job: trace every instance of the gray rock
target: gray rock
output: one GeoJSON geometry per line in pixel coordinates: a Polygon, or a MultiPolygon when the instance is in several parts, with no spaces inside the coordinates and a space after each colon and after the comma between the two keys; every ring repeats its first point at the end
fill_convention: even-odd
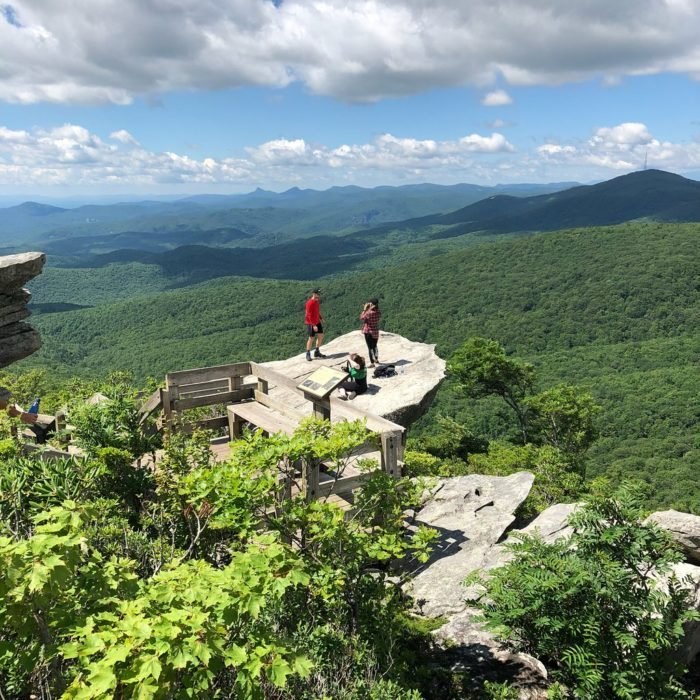
{"type": "Polygon", "coordinates": [[[0,368],[7,366],[36,352],[41,346],[41,339],[38,332],[26,323],[15,323],[0,328],[0,368]]]}
{"type": "Polygon", "coordinates": [[[407,584],[407,591],[414,599],[419,610],[427,616],[453,615],[466,609],[466,590],[463,584],[465,577],[474,571],[483,568],[493,546],[513,522],[516,509],[527,498],[535,477],[527,472],[520,472],[506,477],[472,475],[441,480],[439,489],[416,516],[415,524],[432,526],[439,531],[439,538],[431,559],[407,584]]]}
{"type": "MultiPolygon", "coordinates": [[[[545,542],[550,543],[570,536],[574,529],[567,525],[567,518],[580,507],[579,504],[557,504],[550,507],[538,515],[529,525],[522,529],[510,531],[508,541],[494,545],[485,555],[481,563],[480,570],[485,576],[490,571],[506,564],[513,558],[513,553],[505,546],[512,537],[518,534],[533,535],[538,534],[545,542]]],[[[480,584],[475,584],[465,589],[465,599],[474,600],[484,594],[484,587],[480,584]]]]}
{"type": "Polygon", "coordinates": [[[523,528],[520,532],[529,535],[534,535],[536,532],[546,543],[551,543],[560,539],[569,537],[574,530],[566,524],[570,515],[574,513],[580,506],[580,504],[556,504],[548,508],[538,515],[527,527],[523,528]]]}
{"type": "MultiPolygon", "coordinates": [[[[700,651],[700,621],[691,621],[686,623],[684,637],[680,646],[679,653],[680,659],[687,665],[691,664],[695,659],[700,651]]],[[[693,609],[700,612],[700,567],[685,563],[679,563],[673,567],[673,573],[681,580],[686,582],[692,591],[692,601],[693,609]]]]}
{"type": "Polygon", "coordinates": [[[694,515],[673,510],[652,513],[645,522],[651,522],[655,523],[669,532],[682,549],[687,559],[692,563],[700,564],[700,516],[694,515]]]}
{"type": "Polygon", "coordinates": [[[27,253],[5,256],[0,256],[0,293],[6,293],[6,290],[13,290],[21,288],[31,279],[41,273],[46,259],[44,254],[39,252],[27,252],[27,253]]]}
{"type": "MultiPolygon", "coordinates": [[[[395,363],[398,374],[394,377],[378,379],[372,378],[372,369],[368,368],[368,392],[355,398],[351,404],[360,409],[407,427],[426,411],[445,376],[445,361],[435,354],[435,346],[411,341],[397,334],[380,332],[378,347],[382,363],[395,363]]],[[[328,357],[307,362],[304,352],[285,360],[269,362],[265,365],[301,383],[308,375],[322,365],[340,369],[345,363],[349,353],[356,352],[366,358],[367,354],[364,337],[360,331],[354,331],[338,337],[323,345],[322,352],[328,357]]],[[[309,410],[309,402],[283,389],[271,386],[270,395],[283,395],[285,403],[296,410],[304,412],[309,410]]],[[[341,411],[343,402],[332,399],[332,413],[334,401],[341,411]]]]}
{"type": "Polygon", "coordinates": [[[487,680],[500,683],[505,682],[518,688],[520,700],[539,700],[547,697],[548,678],[546,669],[540,661],[530,655],[508,651],[500,645],[478,620],[478,611],[472,608],[468,608],[451,618],[448,622],[432,634],[443,649],[446,659],[442,659],[442,664],[448,666],[454,672],[464,672],[472,690],[477,692],[487,680]]]}

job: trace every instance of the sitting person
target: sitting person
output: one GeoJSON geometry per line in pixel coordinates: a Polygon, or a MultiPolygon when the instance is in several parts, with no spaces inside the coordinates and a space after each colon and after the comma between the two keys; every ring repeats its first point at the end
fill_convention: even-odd
{"type": "Polygon", "coordinates": [[[340,398],[344,400],[350,399],[354,399],[356,395],[365,393],[367,390],[367,372],[364,358],[356,353],[351,353],[344,369],[349,373],[349,378],[343,381],[338,388],[340,398]]]}
{"type": "Polygon", "coordinates": [[[6,409],[7,414],[11,417],[17,417],[23,423],[27,424],[30,430],[34,433],[37,443],[42,444],[46,443],[48,436],[55,431],[55,416],[38,414],[39,400],[35,400],[31,407],[26,411],[21,408],[17,403],[10,403],[11,394],[8,390],[0,388],[0,409],[6,409]]]}

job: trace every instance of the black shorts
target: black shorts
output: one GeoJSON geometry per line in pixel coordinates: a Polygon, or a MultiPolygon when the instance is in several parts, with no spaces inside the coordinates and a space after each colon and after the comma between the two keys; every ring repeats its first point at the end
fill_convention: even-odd
{"type": "Polygon", "coordinates": [[[316,324],[317,331],[314,331],[314,325],[312,324],[307,324],[307,328],[308,336],[311,337],[315,337],[316,333],[321,334],[323,333],[323,327],[321,323],[316,324]]]}

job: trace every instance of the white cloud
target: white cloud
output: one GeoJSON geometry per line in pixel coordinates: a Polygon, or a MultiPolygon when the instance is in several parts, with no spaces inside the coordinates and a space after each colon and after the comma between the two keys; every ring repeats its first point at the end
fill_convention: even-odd
{"type": "Polygon", "coordinates": [[[106,140],[79,125],[67,124],[51,129],[15,130],[0,125],[0,187],[17,191],[45,191],[56,185],[76,191],[136,191],[173,192],[251,190],[257,185],[281,190],[294,185],[320,188],[345,184],[367,186],[426,181],[440,183],[469,182],[490,183],[604,179],[643,166],[646,158],[649,167],[679,172],[700,170],[700,142],[676,143],[656,138],[644,123],[630,122],[600,128],[578,140],[566,142],[548,141],[528,151],[517,150],[500,132],[485,135],[474,133],[453,140],[419,139],[384,133],[368,143],[327,144],[281,138],[246,148],[241,157],[194,157],[187,153],[149,151],[126,130],[113,131],[106,140]]]}
{"type": "Polygon", "coordinates": [[[563,168],[574,167],[585,173],[588,168],[593,168],[594,172],[603,174],[607,171],[622,171],[640,168],[646,163],[649,167],[678,172],[697,169],[700,165],[700,143],[675,143],[660,140],[652,136],[645,124],[636,122],[629,122],[609,127],[602,127],[596,130],[590,138],[577,144],[568,144],[546,143],[536,149],[537,154],[543,158],[543,164],[557,165],[563,168]]]}
{"type": "Polygon", "coordinates": [[[251,183],[295,183],[309,177],[332,184],[338,179],[362,183],[368,173],[388,180],[405,178],[407,174],[433,173],[438,180],[444,171],[466,167],[476,158],[514,152],[514,147],[499,133],[486,136],[471,134],[452,141],[421,140],[384,134],[371,143],[333,146],[308,143],[302,139],[277,139],[246,149],[245,158],[197,158],[173,152],[155,152],[147,150],[126,130],[113,131],[107,142],[79,125],[67,124],[50,130],[14,131],[0,126],[0,184],[16,186],[25,185],[41,187],[62,184],[78,187],[102,187],[116,183],[138,187],[147,185],[232,184],[249,187],[251,183]]]}
{"type": "Polygon", "coordinates": [[[127,131],[122,129],[112,132],[109,136],[110,139],[115,140],[123,144],[139,145],[138,141],[127,131]]]}
{"type": "Polygon", "coordinates": [[[508,93],[504,90],[501,89],[493,91],[485,95],[481,101],[482,105],[491,107],[494,106],[503,106],[512,104],[512,99],[508,93]]]}
{"type": "MultiPolygon", "coordinates": [[[[0,17],[0,100],[12,102],[111,102],[124,105],[138,95],[155,95],[173,90],[194,89],[207,90],[248,85],[281,87],[301,81],[311,92],[348,100],[364,101],[414,93],[440,86],[474,85],[483,89],[500,79],[511,85],[555,84],[598,77],[607,82],[633,75],[673,72],[700,76],[700,2],[693,0],[589,0],[563,3],[559,0],[430,0],[285,0],[279,4],[268,0],[156,0],[146,3],[139,0],[8,0],[0,17]]],[[[486,100],[504,99],[498,91],[488,94],[486,100]]]]}

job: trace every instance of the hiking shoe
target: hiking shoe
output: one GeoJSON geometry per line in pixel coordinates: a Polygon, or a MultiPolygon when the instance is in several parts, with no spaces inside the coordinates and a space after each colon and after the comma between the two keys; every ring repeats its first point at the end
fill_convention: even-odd
{"type": "Polygon", "coordinates": [[[316,350],[313,357],[321,359],[325,359],[328,357],[317,350],[316,350]]]}
{"type": "Polygon", "coordinates": [[[357,395],[356,392],[349,392],[347,395],[347,399],[349,400],[353,400],[356,396],[357,395]]]}
{"type": "Polygon", "coordinates": [[[308,361],[312,361],[312,358],[310,352],[306,352],[306,360],[308,361]]]}

